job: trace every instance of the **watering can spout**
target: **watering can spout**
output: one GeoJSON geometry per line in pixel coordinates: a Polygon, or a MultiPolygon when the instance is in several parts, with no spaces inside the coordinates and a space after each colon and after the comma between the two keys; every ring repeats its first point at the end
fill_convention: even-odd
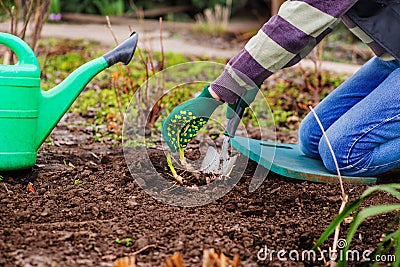
{"type": "Polygon", "coordinates": [[[130,37],[111,51],[102,56],[87,63],[81,66],[72,73],[61,83],[49,91],[42,91],[41,95],[40,106],[38,117],[37,147],[38,149],[64,114],[70,107],[74,101],[93,77],[103,70],[119,62],[126,64],[128,64],[132,58],[135,51],[138,40],[138,34],[134,32],[130,37]]]}

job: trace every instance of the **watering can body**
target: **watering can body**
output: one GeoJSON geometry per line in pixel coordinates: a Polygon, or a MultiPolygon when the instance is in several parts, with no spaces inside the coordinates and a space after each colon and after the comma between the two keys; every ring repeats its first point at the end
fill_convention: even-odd
{"type": "Polygon", "coordinates": [[[129,63],[135,50],[138,39],[137,33],[133,33],[130,38],[110,52],[83,65],[73,72],[61,83],[49,91],[43,91],[40,87],[40,69],[35,55],[30,47],[22,39],[7,33],[0,33],[0,43],[8,47],[16,54],[18,61],[15,65],[0,65],[0,171],[6,171],[30,168],[36,163],[36,157],[38,149],[67,110],[94,76],[106,68],[118,62],[129,63]]]}

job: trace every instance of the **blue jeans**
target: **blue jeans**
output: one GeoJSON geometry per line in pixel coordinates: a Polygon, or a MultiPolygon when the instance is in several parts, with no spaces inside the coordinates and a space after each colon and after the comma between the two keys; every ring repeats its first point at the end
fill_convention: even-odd
{"type": "MultiPolygon", "coordinates": [[[[336,157],[341,174],[352,176],[371,176],[379,174],[400,166],[400,60],[385,61],[375,57],[370,60],[358,71],[325,98],[315,109],[317,114],[323,125],[336,157]]],[[[308,156],[322,159],[325,166],[330,172],[337,173],[331,153],[313,114],[310,112],[301,123],[299,130],[299,144],[303,153],[308,156]]]]}

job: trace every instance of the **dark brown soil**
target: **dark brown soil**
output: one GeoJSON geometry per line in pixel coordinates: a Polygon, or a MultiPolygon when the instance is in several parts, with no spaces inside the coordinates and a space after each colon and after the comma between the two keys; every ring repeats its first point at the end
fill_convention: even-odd
{"type": "MultiPolygon", "coordinates": [[[[92,141],[92,134],[82,128],[61,122],[52,135],[53,145],[44,144],[38,154],[37,166],[28,172],[3,173],[4,181],[0,183],[0,266],[111,266],[118,257],[137,255],[137,266],[164,266],[163,260],[177,251],[182,253],[186,266],[201,266],[203,249],[213,248],[232,258],[235,253],[239,255],[243,266],[302,266],[311,264],[306,262],[261,261],[257,260],[257,252],[266,246],[276,251],[281,249],[302,251],[310,248],[337,213],[341,202],[339,198],[340,192],[338,185],[309,183],[291,180],[269,173],[267,180],[253,193],[248,193],[248,185],[256,165],[250,161],[240,182],[224,197],[210,204],[201,207],[185,208],[167,205],[157,201],[140,188],[126,166],[122,148],[113,142],[97,143],[92,141]]],[[[370,219],[361,226],[350,248],[362,250],[372,249],[378,242],[393,215],[385,215],[370,219]]],[[[345,185],[352,200],[361,194],[368,186],[345,185]]],[[[377,195],[367,204],[390,203],[395,200],[382,193],[377,195]]],[[[161,154],[153,149],[149,155],[153,159],[161,154]]],[[[156,160],[162,169],[166,167],[166,160],[156,160]]],[[[146,180],[146,172],[133,174],[146,180]]],[[[333,242],[331,238],[324,246],[328,247],[333,242]]],[[[344,225],[343,236],[348,225],[344,225]]],[[[138,155],[138,162],[144,155],[138,155]]],[[[322,261],[314,264],[321,265],[322,261]]]]}

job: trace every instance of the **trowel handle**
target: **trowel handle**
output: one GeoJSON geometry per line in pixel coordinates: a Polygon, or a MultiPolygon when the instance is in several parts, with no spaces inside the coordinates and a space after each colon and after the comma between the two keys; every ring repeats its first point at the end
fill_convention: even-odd
{"type": "Polygon", "coordinates": [[[245,107],[243,107],[242,102],[244,102],[245,101],[241,98],[239,98],[238,103],[236,107],[235,114],[228,122],[227,126],[223,134],[232,138],[235,136],[235,133],[242,118],[245,110],[245,107]]]}

